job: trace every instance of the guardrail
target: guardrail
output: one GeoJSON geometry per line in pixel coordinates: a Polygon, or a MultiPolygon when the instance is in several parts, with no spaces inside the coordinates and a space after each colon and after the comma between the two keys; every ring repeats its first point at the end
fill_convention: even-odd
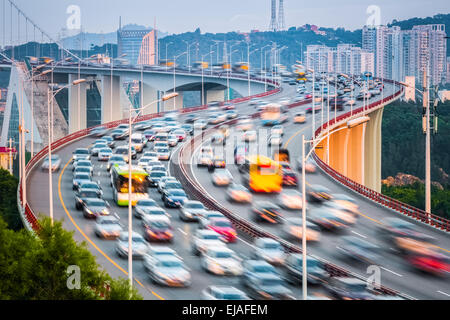
{"type": "MultiPolygon", "coordinates": [[[[128,118],[116,121],[100,125],[90,128],[81,130],[64,137],[54,142],[51,146],[52,151],[55,151],[60,148],[75,141],[83,138],[89,135],[94,128],[103,127],[110,129],[115,127],[121,124],[128,123],[128,118]]],[[[38,218],[33,210],[27,202],[24,209],[23,206],[21,178],[18,187],[18,208],[25,227],[30,231],[38,232],[40,228],[38,218]]],[[[26,167],[26,180],[30,173],[38,163],[46,157],[48,153],[48,146],[46,146],[29,161],[26,167]]],[[[231,103],[241,103],[254,98],[260,98],[279,93],[283,90],[280,87],[273,90],[248,97],[234,99],[229,101],[231,103]]],[[[207,109],[208,105],[199,106],[180,110],[178,111],[183,114],[192,113],[207,109]]],[[[159,113],[141,116],[135,121],[138,122],[145,121],[163,116],[169,112],[162,113],[159,113]]]]}
{"type": "MultiPolygon", "coordinates": [[[[423,210],[397,200],[377,192],[358,183],[341,174],[329,166],[319,158],[315,152],[313,152],[313,157],[320,168],[329,176],[343,185],[374,202],[399,213],[403,214],[416,220],[434,227],[442,231],[450,232],[450,220],[438,216],[433,214],[429,214],[423,210]]],[[[358,116],[372,112],[374,109],[382,107],[383,105],[396,99],[403,94],[404,88],[400,85],[401,89],[392,95],[389,96],[366,107],[359,108],[336,118],[336,121],[333,119],[329,122],[322,125],[315,133],[317,138],[327,127],[334,127],[338,125],[342,122],[352,117],[358,116]]],[[[395,84],[400,84],[390,80],[384,80],[385,82],[389,82],[395,84]]]]}

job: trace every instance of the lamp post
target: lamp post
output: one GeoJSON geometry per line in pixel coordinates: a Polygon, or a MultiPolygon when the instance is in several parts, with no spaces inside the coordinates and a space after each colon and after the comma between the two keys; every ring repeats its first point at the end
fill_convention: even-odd
{"type": "Polygon", "coordinates": [[[314,134],[311,140],[305,140],[305,136],[302,134],[302,294],[303,300],[307,300],[307,258],[306,235],[306,171],[305,167],[306,165],[306,161],[315,149],[320,142],[327,138],[331,135],[341,130],[346,129],[350,129],[367,122],[371,119],[365,116],[347,122],[347,126],[340,128],[326,134],[326,135],[317,139],[316,140],[314,134]],[[309,142],[312,146],[309,152],[305,156],[305,145],[309,142]]]}
{"type": "Polygon", "coordinates": [[[168,70],[168,47],[172,44],[174,43],[172,42],[170,42],[166,44],[166,57],[165,55],[166,59],[166,73],[168,70]]]}
{"type": "MultiPolygon", "coordinates": [[[[174,86],[173,93],[177,92],[176,91],[176,62],[178,58],[186,54],[188,54],[187,50],[186,52],[184,52],[179,55],[174,57],[174,64],[173,68],[174,72],[173,71],[174,86]]],[[[174,106],[173,110],[176,110],[176,101],[174,98],[174,106]]]]}
{"type": "Polygon", "coordinates": [[[255,52],[259,50],[257,49],[256,49],[250,52],[250,47],[248,43],[247,45],[247,56],[248,60],[247,64],[248,68],[248,95],[250,98],[251,94],[251,85],[250,66],[250,55],[255,52]]]}
{"type": "MultiPolygon", "coordinates": [[[[111,55],[110,59],[111,71],[111,83],[110,94],[111,92],[110,101],[110,122],[114,121],[113,120],[113,82],[113,77],[114,63],[114,59],[111,55]]],[[[123,58],[123,57],[127,56],[127,54],[123,54],[118,58],[123,58]]],[[[80,131],[80,128],[79,129],[80,131]]]]}
{"type": "Polygon", "coordinates": [[[202,68],[202,86],[201,101],[201,105],[205,105],[206,104],[205,100],[204,83],[204,57],[205,57],[213,53],[213,51],[212,51],[205,55],[202,55],[201,64],[202,62],[201,70],[202,68]]]}
{"type": "MultiPolygon", "coordinates": [[[[52,168],[52,147],[51,149],[52,142],[50,139],[51,133],[53,130],[51,129],[53,125],[53,117],[51,117],[50,104],[50,99],[53,100],[59,92],[60,92],[64,89],[68,88],[71,86],[76,86],[82,83],[86,82],[86,79],[78,79],[69,84],[64,86],[59,89],[54,91],[49,88],[53,85],[53,83],[49,85],[47,94],[48,118],[48,132],[49,140],[48,147],[49,169],[49,206],[51,223],[53,226],[53,192],[52,173],[53,169],[52,168]]],[[[43,72],[43,74],[52,72],[52,70],[50,69],[43,72]]]]}
{"type": "Polygon", "coordinates": [[[132,224],[132,160],[132,126],[133,124],[144,110],[149,107],[160,102],[165,102],[169,100],[178,96],[178,93],[172,93],[162,97],[162,98],[151,103],[139,109],[133,109],[131,104],[129,110],[129,125],[128,158],[128,179],[129,177],[128,184],[128,270],[130,293],[130,297],[133,284],[133,272],[132,259],[133,255],[132,246],[132,231],[133,233],[132,224]],[[132,117],[132,112],[136,110],[136,115],[134,119],[132,117]]]}

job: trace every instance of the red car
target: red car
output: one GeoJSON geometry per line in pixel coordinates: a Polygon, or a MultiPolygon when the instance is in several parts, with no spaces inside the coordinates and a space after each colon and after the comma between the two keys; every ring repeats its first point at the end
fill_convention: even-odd
{"type": "Polygon", "coordinates": [[[180,142],[187,138],[187,133],[183,130],[175,130],[173,133],[177,138],[179,141],[180,142]]]}
{"type": "Polygon", "coordinates": [[[311,99],[312,98],[312,94],[306,94],[305,97],[307,99],[311,99]]]}
{"type": "Polygon", "coordinates": [[[224,218],[211,218],[206,226],[209,229],[214,231],[222,236],[225,241],[231,243],[236,242],[237,238],[237,234],[231,223],[228,219],[224,218]]]}
{"type": "Polygon", "coordinates": [[[235,108],[235,106],[234,105],[229,103],[225,103],[222,107],[223,110],[234,110],[235,108]]]}
{"type": "Polygon", "coordinates": [[[450,271],[450,264],[449,259],[445,256],[435,252],[432,252],[428,254],[415,254],[411,255],[407,258],[412,265],[419,270],[439,276],[442,275],[447,275],[450,271]]]}
{"type": "Polygon", "coordinates": [[[144,232],[144,237],[147,241],[152,242],[172,242],[173,238],[173,231],[171,226],[169,222],[165,220],[154,220],[145,225],[144,232]]]}

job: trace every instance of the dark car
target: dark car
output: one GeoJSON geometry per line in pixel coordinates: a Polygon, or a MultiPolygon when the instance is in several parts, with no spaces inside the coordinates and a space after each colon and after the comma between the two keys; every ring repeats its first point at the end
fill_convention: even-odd
{"type": "Polygon", "coordinates": [[[155,200],[151,199],[141,199],[136,203],[134,215],[138,218],[142,218],[146,213],[146,209],[151,208],[158,207],[158,205],[155,200]]]}
{"type": "Polygon", "coordinates": [[[272,223],[280,223],[282,215],[281,216],[281,211],[280,207],[273,203],[268,201],[259,201],[254,203],[252,210],[254,214],[255,220],[256,221],[266,221],[272,223]]]}
{"type": "Polygon", "coordinates": [[[167,172],[163,171],[153,171],[149,174],[148,178],[149,182],[149,186],[157,188],[159,180],[163,177],[167,176],[167,172]]]}
{"type": "Polygon", "coordinates": [[[284,168],[282,169],[283,177],[283,186],[287,186],[292,187],[298,186],[298,178],[295,172],[291,169],[284,168]]]}
{"type": "Polygon", "coordinates": [[[183,190],[183,188],[180,182],[172,180],[171,182],[170,180],[163,183],[160,182],[158,185],[158,190],[160,189],[161,194],[165,191],[163,190],[175,189],[179,189],[183,190]]]}
{"type": "Polygon", "coordinates": [[[173,239],[173,230],[170,222],[165,219],[158,220],[146,220],[144,223],[144,237],[147,241],[152,242],[152,241],[171,242],[173,239]]]}
{"type": "Polygon", "coordinates": [[[307,193],[309,202],[321,202],[332,199],[331,191],[327,188],[323,186],[319,185],[311,185],[307,193]]]}
{"type": "Polygon", "coordinates": [[[124,140],[127,136],[128,130],[126,129],[116,129],[112,131],[110,135],[115,140],[124,140]]]}
{"type": "Polygon", "coordinates": [[[286,286],[285,282],[279,275],[272,273],[258,273],[253,275],[246,283],[247,292],[250,297],[256,300],[294,300],[291,290],[286,286]]]}
{"type": "Polygon", "coordinates": [[[344,110],[345,102],[346,102],[345,99],[341,98],[333,99],[335,98],[331,99],[330,100],[329,102],[330,110],[335,110],[336,107],[337,111],[342,111],[344,110]]]}
{"type": "Polygon", "coordinates": [[[328,292],[334,297],[341,300],[370,300],[374,299],[374,295],[367,289],[367,283],[364,281],[357,278],[347,277],[331,277],[326,288],[328,292]]]}
{"type": "Polygon", "coordinates": [[[181,189],[164,189],[162,193],[162,199],[166,208],[178,208],[183,205],[186,200],[188,200],[188,198],[185,192],[181,189]]]}
{"type": "Polygon", "coordinates": [[[97,216],[106,216],[110,215],[109,205],[105,200],[97,198],[93,198],[89,199],[85,199],[82,205],[83,215],[87,218],[97,218],[97,216]]]}
{"type": "Polygon", "coordinates": [[[245,286],[252,281],[251,279],[260,274],[272,274],[279,275],[279,273],[276,268],[267,262],[263,260],[247,260],[243,262],[243,264],[244,272],[241,280],[243,285],[245,286]]]}
{"type": "MultiPolygon", "coordinates": [[[[301,254],[290,254],[286,260],[285,268],[286,276],[287,281],[294,285],[299,285],[302,281],[303,271],[303,258],[301,254]]],[[[326,272],[322,263],[318,260],[312,257],[307,257],[306,261],[307,265],[307,279],[308,283],[313,284],[317,284],[326,283],[329,277],[327,272],[326,272]]]]}
{"type": "Polygon", "coordinates": [[[351,260],[365,263],[369,265],[376,264],[380,264],[381,260],[380,251],[380,247],[372,243],[355,236],[346,236],[342,238],[342,242],[339,246],[341,252],[346,258],[351,260]]]}
{"type": "Polygon", "coordinates": [[[75,206],[77,210],[81,210],[84,203],[86,199],[93,199],[97,198],[101,199],[103,194],[99,191],[101,190],[89,189],[82,189],[75,193],[75,206]]]}

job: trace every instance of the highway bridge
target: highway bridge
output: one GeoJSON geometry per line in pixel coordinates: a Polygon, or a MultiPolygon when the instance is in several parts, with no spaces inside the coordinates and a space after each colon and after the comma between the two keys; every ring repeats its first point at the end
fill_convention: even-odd
{"type": "MultiPolygon", "coordinates": [[[[316,174],[307,174],[308,185],[318,184],[327,186],[334,193],[346,194],[357,199],[359,207],[360,216],[356,224],[348,230],[349,234],[379,245],[382,249],[382,260],[379,264],[382,270],[381,279],[384,293],[399,294],[408,299],[448,299],[450,294],[450,283],[444,279],[417,273],[399,257],[390,245],[382,242],[377,235],[377,229],[385,217],[398,217],[415,223],[421,232],[432,236],[436,239],[435,247],[448,256],[449,244],[448,233],[422,221],[417,214],[414,219],[394,210],[394,205],[390,208],[362,195],[362,187],[349,189],[340,177],[316,155],[316,161],[322,169],[316,174]]],[[[238,230],[238,242],[229,246],[242,257],[249,257],[252,251],[254,238],[264,235],[279,239],[289,251],[300,251],[299,243],[286,238],[280,226],[257,224],[251,219],[251,207],[247,205],[235,205],[227,202],[223,190],[212,185],[210,175],[207,171],[197,168],[194,161],[181,161],[185,158],[195,160],[199,145],[207,142],[212,130],[207,130],[204,135],[191,138],[197,142],[195,150],[191,150],[189,141],[175,148],[168,166],[169,171],[181,181],[191,198],[203,201],[208,208],[218,210],[230,217],[238,230]]],[[[116,256],[114,242],[101,240],[96,237],[93,230],[93,223],[83,218],[81,213],[75,210],[70,166],[72,153],[77,147],[88,147],[95,139],[88,136],[89,130],[82,130],[55,142],[52,147],[63,160],[63,168],[54,179],[55,219],[64,219],[64,228],[75,231],[76,241],[88,241],[90,251],[97,257],[97,261],[114,277],[126,275],[127,261],[116,256]]],[[[172,289],[156,286],[151,283],[142,263],[137,260],[134,264],[134,274],[136,285],[146,299],[199,299],[201,290],[212,284],[224,284],[242,287],[238,278],[223,278],[210,275],[201,270],[199,259],[190,252],[190,239],[198,226],[179,221],[177,210],[169,210],[174,225],[175,235],[173,247],[191,269],[193,281],[192,287],[185,289],[172,289]]],[[[48,174],[40,170],[41,162],[47,152],[43,150],[27,165],[27,179],[28,201],[23,219],[29,228],[38,228],[36,217],[39,213],[48,213],[48,174]]],[[[308,253],[326,262],[330,273],[336,275],[342,274],[367,278],[366,266],[343,259],[340,253],[340,235],[323,232],[320,243],[308,246],[308,253]]],[[[300,157],[301,136],[312,137],[311,117],[308,116],[306,125],[293,124],[291,120],[285,126],[284,147],[289,149],[293,162],[300,157]]],[[[95,162],[95,179],[100,182],[105,193],[105,199],[112,203],[112,193],[109,184],[109,176],[103,164],[95,162]]],[[[285,97],[292,97],[295,93],[293,87],[285,86],[259,96],[266,96],[266,101],[277,101],[285,97]]],[[[386,84],[384,104],[388,104],[401,96],[402,88],[391,84],[386,84]]],[[[240,115],[254,115],[256,110],[248,105],[248,97],[234,102],[240,115]]],[[[126,227],[128,210],[114,206],[113,210],[126,227]]],[[[294,113],[308,107],[311,101],[290,106],[289,115],[291,119],[294,113]]],[[[133,226],[135,231],[142,233],[141,221],[134,219],[133,226]]],[[[276,200],[274,195],[254,195],[254,199],[265,199],[276,200]]],[[[237,169],[233,166],[228,166],[235,179],[239,181],[237,169]]],[[[151,189],[150,195],[162,205],[159,194],[151,189]]],[[[302,298],[299,287],[291,287],[296,298],[302,298]]],[[[203,113],[205,106],[183,111],[203,113]]],[[[301,214],[283,211],[284,218],[293,217],[301,214]]],[[[354,108],[356,117],[361,113],[368,113],[368,108],[358,112],[360,105],[354,108]]],[[[322,288],[309,288],[316,294],[322,294],[322,288]]],[[[370,101],[370,106],[381,103],[377,97],[370,101]]],[[[347,114],[349,110],[337,113],[338,118],[347,114]]],[[[322,117],[316,114],[316,121],[320,126],[322,117]]],[[[110,128],[117,126],[120,121],[108,124],[110,128]]],[[[142,119],[147,119],[158,115],[148,115],[142,119]]]]}

